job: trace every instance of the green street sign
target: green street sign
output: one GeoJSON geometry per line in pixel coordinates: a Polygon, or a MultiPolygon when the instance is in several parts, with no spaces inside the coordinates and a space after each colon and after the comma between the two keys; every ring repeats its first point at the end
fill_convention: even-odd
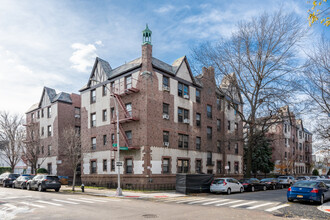
{"type": "Polygon", "coordinates": [[[113,145],[113,147],[117,147],[117,143],[113,143],[112,147],[113,145]]]}
{"type": "MultiPolygon", "coordinates": [[[[128,150],[128,147],[120,147],[120,150],[128,150]]],[[[117,143],[116,146],[112,146],[115,148],[117,148],[117,143]]]]}

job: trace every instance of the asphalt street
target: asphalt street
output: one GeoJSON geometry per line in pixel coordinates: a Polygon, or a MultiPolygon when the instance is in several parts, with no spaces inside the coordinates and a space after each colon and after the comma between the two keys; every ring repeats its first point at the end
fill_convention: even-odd
{"type": "Polygon", "coordinates": [[[168,197],[159,197],[141,196],[132,197],[134,196],[120,198],[112,197],[103,197],[84,194],[74,194],[62,191],[58,193],[51,191],[46,192],[30,191],[0,187],[0,219],[8,220],[13,219],[90,219],[144,219],[148,218],[161,219],[206,219],[210,218],[217,219],[283,219],[280,217],[290,217],[290,219],[329,219],[329,214],[319,211],[316,205],[303,204],[299,203],[287,203],[285,195],[286,190],[282,190],[236,194],[229,195],[211,194],[203,194],[190,196],[168,197]],[[300,211],[303,207],[304,212],[300,211]]]}

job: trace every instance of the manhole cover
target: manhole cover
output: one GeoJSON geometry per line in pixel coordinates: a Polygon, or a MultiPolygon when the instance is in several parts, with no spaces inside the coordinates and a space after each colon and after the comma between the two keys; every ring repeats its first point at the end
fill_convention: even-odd
{"type": "Polygon", "coordinates": [[[141,216],[145,217],[143,218],[157,218],[158,216],[154,214],[146,214],[141,216]]]}

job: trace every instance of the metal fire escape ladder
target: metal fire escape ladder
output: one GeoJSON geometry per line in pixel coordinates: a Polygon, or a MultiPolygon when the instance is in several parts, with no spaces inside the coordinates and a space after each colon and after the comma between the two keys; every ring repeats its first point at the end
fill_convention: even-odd
{"type": "Polygon", "coordinates": [[[116,97],[117,104],[118,102],[124,112],[125,116],[125,118],[130,118],[131,116],[127,110],[125,105],[122,100],[120,95],[116,94],[114,94],[115,99],[116,97]]]}
{"type": "Polygon", "coordinates": [[[119,125],[119,129],[122,136],[123,136],[125,141],[125,145],[129,148],[131,147],[128,139],[125,132],[122,127],[120,123],[119,125]]]}

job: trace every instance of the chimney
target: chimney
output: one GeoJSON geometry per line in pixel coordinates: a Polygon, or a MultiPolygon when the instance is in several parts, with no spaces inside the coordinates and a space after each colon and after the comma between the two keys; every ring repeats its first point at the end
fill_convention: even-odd
{"type": "Polygon", "coordinates": [[[152,52],[151,37],[152,31],[149,29],[147,23],[144,31],[142,31],[143,35],[142,52],[142,68],[141,72],[147,71],[151,72],[152,70],[152,52]]]}

